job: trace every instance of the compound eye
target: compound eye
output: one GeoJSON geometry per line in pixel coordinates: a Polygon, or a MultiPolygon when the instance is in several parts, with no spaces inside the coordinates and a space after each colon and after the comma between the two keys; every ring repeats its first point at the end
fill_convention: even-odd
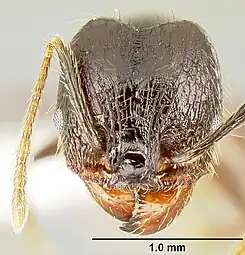
{"type": "Polygon", "coordinates": [[[55,113],[53,119],[53,120],[55,127],[59,133],[61,133],[63,129],[63,117],[62,110],[58,108],[55,113]]]}

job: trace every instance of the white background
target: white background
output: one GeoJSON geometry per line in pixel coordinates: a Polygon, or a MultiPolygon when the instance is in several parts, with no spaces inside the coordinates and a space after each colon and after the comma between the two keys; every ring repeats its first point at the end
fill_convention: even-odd
{"type": "MultiPolygon", "coordinates": [[[[53,158],[41,161],[29,168],[28,195],[33,214],[23,236],[15,236],[12,232],[9,221],[11,189],[11,178],[15,163],[15,154],[26,104],[39,70],[44,44],[53,34],[58,34],[68,42],[79,28],[93,16],[103,16],[118,17],[114,10],[118,8],[122,17],[143,12],[155,12],[159,14],[166,13],[171,16],[173,12],[176,17],[196,21],[203,26],[211,38],[217,50],[221,65],[223,84],[229,91],[233,103],[228,107],[234,109],[245,97],[244,72],[245,49],[244,14],[245,2],[228,0],[224,1],[189,0],[175,1],[144,1],[140,0],[128,1],[56,1],[26,1],[0,0],[0,29],[1,33],[0,50],[0,158],[1,165],[0,172],[0,253],[9,255],[16,254],[83,254],[87,255],[102,254],[150,254],[148,246],[150,242],[133,242],[115,243],[90,242],[92,236],[127,236],[118,229],[119,223],[100,209],[91,199],[80,180],[66,169],[65,164],[62,158],[53,158]]],[[[238,226],[239,216],[234,207],[226,200],[222,192],[207,178],[199,183],[191,203],[170,228],[157,234],[157,236],[203,236],[240,235],[242,230],[238,226]]],[[[50,137],[55,131],[50,120],[52,116],[44,113],[55,103],[55,95],[57,87],[57,74],[58,66],[54,60],[42,102],[42,107],[35,128],[33,147],[34,151],[50,137]]],[[[190,242],[186,243],[188,250],[187,254],[229,254],[235,243],[204,242],[200,243],[190,242]]]]}

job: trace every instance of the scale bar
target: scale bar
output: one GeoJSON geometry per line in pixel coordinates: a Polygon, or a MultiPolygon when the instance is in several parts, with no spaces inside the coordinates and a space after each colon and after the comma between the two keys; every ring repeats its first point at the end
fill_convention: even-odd
{"type": "Polygon", "coordinates": [[[130,238],[112,237],[95,237],[91,239],[93,240],[91,241],[167,241],[165,240],[172,241],[241,241],[244,239],[242,238],[238,237],[234,237],[228,238],[230,237],[225,238],[211,237],[174,237],[156,238],[146,238],[134,237],[130,238]]]}

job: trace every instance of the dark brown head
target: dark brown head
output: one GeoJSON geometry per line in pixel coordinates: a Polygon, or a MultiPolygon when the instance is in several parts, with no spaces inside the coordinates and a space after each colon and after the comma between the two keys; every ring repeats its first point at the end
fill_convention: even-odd
{"type": "MultiPolygon", "coordinates": [[[[128,222],[124,230],[132,232],[138,227],[134,223],[143,220],[139,214],[139,205],[150,203],[155,199],[163,212],[158,214],[168,220],[157,229],[157,218],[141,233],[153,233],[167,225],[179,212],[187,200],[196,181],[204,174],[208,172],[212,162],[211,148],[206,150],[199,156],[177,161],[209,135],[221,124],[221,111],[222,97],[218,62],[213,49],[203,30],[196,24],[186,21],[167,22],[163,24],[157,24],[148,28],[138,28],[132,24],[127,24],[117,20],[100,18],[89,21],[75,36],[70,44],[73,61],[63,60],[75,70],[72,86],[67,80],[70,75],[61,63],[62,74],[59,87],[56,117],[60,118],[59,127],[64,151],[69,167],[84,180],[97,201],[104,201],[103,208],[118,218],[128,222]],[[132,204],[132,208],[120,213],[110,205],[104,206],[111,198],[106,197],[111,191],[120,193],[128,204],[132,204]],[[173,211],[170,218],[166,217],[166,210],[170,206],[173,211]]],[[[118,200],[115,204],[123,202],[118,200]]]]}

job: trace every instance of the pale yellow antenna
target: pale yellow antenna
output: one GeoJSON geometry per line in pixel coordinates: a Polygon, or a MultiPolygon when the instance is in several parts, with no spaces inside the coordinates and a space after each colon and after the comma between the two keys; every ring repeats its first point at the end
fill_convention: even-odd
{"type": "Polygon", "coordinates": [[[28,214],[28,208],[25,190],[27,174],[26,167],[27,169],[27,162],[30,152],[30,140],[32,132],[33,126],[36,116],[37,111],[40,101],[44,87],[50,65],[51,60],[55,49],[57,50],[65,46],[59,36],[54,36],[47,44],[44,53],[44,57],[38,79],[34,87],[29,104],[27,108],[27,113],[25,119],[19,147],[17,157],[17,163],[14,175],[14,184],[12,202],[12,226],[15,233],[20,233],[22,230],[27,220],[28,214]]]}

